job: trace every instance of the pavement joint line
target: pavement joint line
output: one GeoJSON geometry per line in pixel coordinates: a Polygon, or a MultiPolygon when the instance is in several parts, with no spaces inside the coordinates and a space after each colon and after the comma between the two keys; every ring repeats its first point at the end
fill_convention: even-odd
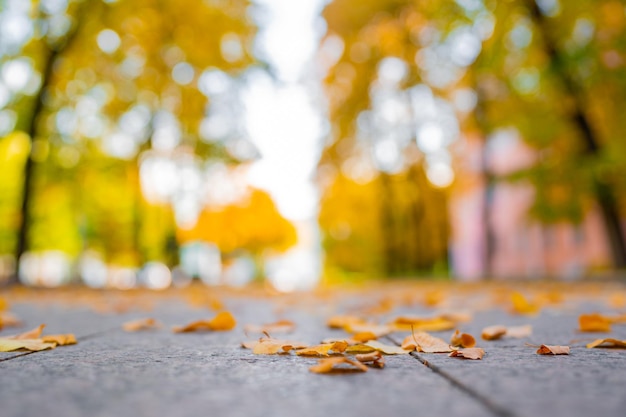
{"type": "MultiPolygon", "coordinates": [[[[518,417],[512,411],[504,408],[495,403],[490,399],[474,389],[466,385],[461,381],[439,367],[433,364],[414,351],[413,351],[408,354],[413,357],[429,369],[435,374],[441,377],[447,381],[453,386],[467,395],[479,403],[488,410],[495,416],[500,417],[518,417]]],[[[398,346],[402,345],[396,340],[389,336],[385,337],[398,346]]]]}

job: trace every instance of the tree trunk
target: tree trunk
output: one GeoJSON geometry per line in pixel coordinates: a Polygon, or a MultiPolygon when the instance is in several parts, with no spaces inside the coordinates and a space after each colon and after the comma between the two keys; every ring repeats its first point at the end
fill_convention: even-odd
{"type": "MultiPolygon", "coordinates": [[[[567,70],[565,62],[550,32],[550,23],[542,13],[535,0],[526,0],[532,18],[542,36],[546,52],[551,60],[554,71],[561,80],[565,94],[569,96],[574,104],[574,108],[570,115],[570,120],[579,132],[585,147],[584,152],[588,155],[597,155],[600,150],[599,142],[588,118],[584,111],[583,94],[582,89],[571,74],[567,70]]],[[[621,268],[626,268],[626,244],[621,224],[617,202],[613,191],[609,185],[595,178],[593,185],[596,200],[600,210],[612,256],[614,267],[621,268]]]]}

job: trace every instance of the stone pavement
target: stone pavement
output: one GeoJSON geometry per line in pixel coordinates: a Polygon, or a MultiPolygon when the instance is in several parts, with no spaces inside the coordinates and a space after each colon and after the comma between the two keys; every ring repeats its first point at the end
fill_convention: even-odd
{"type": "MultiPolygon", "coordinates": [[[[626,300],[626,288],[618,284],[596,284],[589,286],[532,287],[527,285],[514,289],[542,301],[538,315],[510,314],[507,303],[512,289],[503,286],[467,287],[397,284],[350,290],[323,291],[315,294],[277,295],[261,290],[247,291],[199,289],[154,294],[145,292],[92,292],[84,290],[36,291],[13,288],[0,293],[24,323],[23,329],[8,328],[0,331],[0,338],[45,323],[47,334],[74,332],[79,344],[35,353],[0,353],[0,417],[63,416],[243,416],[447,416],[625,416],[626,410],[626,349],[586,349],[585,342],[606,336],[626,340],[626,325],[615,325],[611,334],[578,333],[578,314],[593,312],[621,314],[626,300]],[[474,361],[450,358],[445,354],[419,354],[387,356],[385,369],[371,369],[366,373],[316,374],[307,371],[318,359],[288,355],[256,355],[240,346],[242,341],[259,337],[244,334],[243,325],[268,323],[285,318],[297,323],[294,333],[283,337],[315,343],[329,337],[345,338],[346,332],[327,328],[326,321],[332,315],[344,313],[360,314],[382,322],[400,314],[433,315],[443,310],[472,312],[472,321],[458,324],[460,329],[474,335],[487,353],[482,360],[474,361]],[[233,331],[175,334],[169,327],[216,315],[209,307],[219,302],[236,317],[238,324],[233,331]],[[532,324],[534,333],[526,339],[480,340],[481,328],[495,324],[511,325],[532,324]],[[120,327],[127,320],[152,316],[166,325],[160,329],[129,334],[120,327]],[[537,344],[561,344],[571,346],[570,356],[542,356],[535,354],[537,344]],[[423,303],[431,294],[440,301],[423,303]]],[[[398,333],[382,341],[400,343],[406,333],[398,333]]],[[[447,340],[452,331],[431,333],[447,340]]]]}

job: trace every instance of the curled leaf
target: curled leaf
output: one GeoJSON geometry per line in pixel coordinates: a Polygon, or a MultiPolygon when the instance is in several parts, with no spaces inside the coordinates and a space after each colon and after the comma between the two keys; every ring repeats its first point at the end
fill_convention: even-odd
{"type": "Polygon", "coordinates": [[[369,364],[373,367],[380,368],[384,368],[385,361],[383,356],[380,351],[374,351],[374,352],[355,355],[355,358],[360,362],[369,364]]]}
{"type": "Polygon", "coordinates": [[[451,352],[448,356],[450,357],[454,357],[473,360],[481,360],[485,353],[482,348],[464,348],[466,349],[455,350],[451,352]]]}
{"type": "Polygon", "coordinates": [[[626,340],[620,340],[609,338],[604,339],[598,339],[586,345],[587,348],[613,348],[626,349],[626,340]]]}
{"type": "Polygon", "coordinates": [[[570,351],[570,350],[569,346],[544,345],[541,345],[537,351],[536,352],[537,354],[542,355],[569,355],[570,351]]]}
{"type": "Polygon", "coordinates": [[[343,356],[339,356],[341,357],[336,357],[320,359],[317,365],[313,366],[309,368],[310,371],[316,373],[337,373],[354,371],[363,372],[367,372],[367,367],[363,364],[357,361],[354,361],[343,356]],[[349,367],[340,367],[340,365],[349,365],[349,367]]]}
{"type": "Polygon", "coordinates": [[[592,314],[583,314],[579,316],[579,330],[582,332],[611,332],[611,320],[610,318],[597,313],[592,314]]]}
{"type": "Polygon", "coordinates": [[[216,315],[212,320],[201,320],[190,323],[184,326],[174,327],[173,332],[177,333],[203,331],[225,331],[232,330],[236,325],[236,321],[230,312],[222,311],[216,315]]]}
{"type": "Polygon", "coordinates": [[[71,345],[78,343],[74,334],[57,334],[55,335],[46,335],[41,338],[44,343],[53,343],[58,346],[71,345]]]}
{"type": "Polygon", "coordinates": [[[123,329],[127,332],[134,332],[138,331],[155,329],[161,326],[161,324],[153,318],[147,318],[143,319],[140,319],[126,322],[122,325],[123,329]]]}
{"type": "Polygon", "coordinates": [[[485,340],[495,340],[499,339],[507,333],[507,327],[500,325],[492,325],[494,326],[489,326],[483,329],[481,333],[481,337],[485,340]]]}
{"type": "Polygon", "coordinates": [[[465,348],[470,348],[476,345],[475,338],[471,335],[466,333],[462,333],[457,329],[451,337],[450,345],[457,346],[465,348]]]}

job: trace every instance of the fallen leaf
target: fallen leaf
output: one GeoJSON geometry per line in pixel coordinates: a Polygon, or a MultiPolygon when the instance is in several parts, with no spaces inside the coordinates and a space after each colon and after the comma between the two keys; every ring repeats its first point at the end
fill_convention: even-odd
{"type": "Polygon", "coordinates": [[[161,324],[153,318],[143,318],[145,319],[140,319],[126,322],[122,325],[123,329],[128,332],[133,332],[145,330],[150,330],[155,329],[162,326],[161,324]]]}
{"type": "Polygon", "coordinates": [[[306,348],[308,344],[300,342],[268,338],[264,338],[256,342],[247,342],[241,345],[244,347],[252,349],[254,354],[262,354],[269,355],[281,353],[286,353],[292,350],[306,348]]]}
{"type": "Polygon", "coordinates": [[[245,333],[265,333],[269,334],[288,333],[292,333],[295,329],[295,325],[292,321],[286,320],[280,320],[276,322],[268,324],[261,325],[247,324],[244,328],[245,333]]]}
{"type": "Polygon", "coordinates": [[[346,341],[338,341],[333,343],[329,343],[312,346],[296,350],[296,354],[299,356],[329,356],[330,352],[335,353],[341,353],[345,351],[348,345],[346,341]]]}
{"type": "Polygon", "coordinates": [[[626,340],[620,340],[609,338],[604,339],[598,339],[586,345],[587,348],[626,348],[626,340]]]}
{"type": "Polygon", "coordinates": [[[611,332],[611,319],[598,313],[592,314],[583,314],[579,316],[579,327],[581,332],[611,332]]]}
{"type": "Polygon", "coordinates": [[[9,306],[8,302],[4,299],[5,298],[0,297],[0,312],[7,310],[8,310],[9,306]]]}
{"type": "Polygon", "coordinates": [[[512,306],[512,312],[518,314],[534,314],[538,313],[540,308],[538,304],[530,301],[522,294],[518,292],[514,292],[511,296],[512,306]]]}
{"type": "Polygon", "coordinates": [[[8,352],[20,350],[33,351],[38,351],[52,349],[57,345],[54,343],[49,343],[45,342],[41,339],[22,339],[0,338],[0,352],[8,352]]]}
{"type": "Polygon", "coordinates": [[[333,316],[328,319],[327,324],[328,327],[338,329],[343,329],[347,326],[359,324],[365,324],[366,322],[361,318],[356,316],[342,315],[337,316],[333,316]]]}
{"type": "Polygon", "coordinates": [[[425,332],[415,332],[412,334],[407,336],[402,343],[402,349],[414,350],[426,353],[445,353],[450,352],[453,350],[448,343],[447,343],[442,339],[435,337],[425,332]]]}
{"type": "Polygon", "coordinates": [[[55,335],[46,335],[41,338],[45,343],[54,343],[59,346],[70,345],[76,344],[77,342],[74,334],[59,334],[55,335]]]}
{"type": "Polygon", "coordinates": [[[360,362],[369,364],[373,367],[379,368],[383,368],[385,364],[384,358],[380,351],[374,351],[374,352],[355,355],[355,358],[360,362]]]}
{"type": "Polygon", "coordinates": [[[536,353],[542,355],[569,355],[570,351],[570,350],[569,346],[542,345],[541,345],[537,351],[536,353]]]}
{"type": "Polygon", "coordinates": [[[454,350],[447,356],[473,360],[479,360],[483,358],[485,351],[481,348],[464,348],[466,349],[454,350]]]}
{"type": "Polygon", "coordinates": [[[376,341],[370,341],[364,344],[364,345],[386,354],[390,355],[403,354],[408,354],[410,351],[394,345],[389,345],[376,341]]]}
{"type": "Polygon", "coordinates": [[[28,339],[40,339],[41,335],[42,332],[45,327],[45,323],[38,326],[38,327],[26,332],[11,336],[6,337],[9,339],[19,340],[28,339]]]}
{"type": "Polygon", "coordinates": [[[201,320],[190,323],[184,326],[174,327],[173,332],[177,333],[203,331],[223,331],[232,330],[236,325],[236,321],[230,312],[222,311],[216,315],[212,320],[201,320]]]}
{"type": "Polygon", "coordinates": [[[451,337],[450,345],[457,346],[465,348],[470,348],[476,345],[475,338],[471,335],[466,333],[462,333],[457,329],[451,337]]]}
{"type": "Polygon", "coordinates": [[[507,327],[506,330],[506,336],[509,337],[518,338],[522,338],[529,337],[532,333],[532,326],[530,325],[523,325],[521,326],[507,327]]]}
{"type": "Polygon", "coordinates": [[[21,325],[22,324],[18,317],[11,313],[7,311],[0,311],[0,330],[4,327],[16,327],[21,325]]]}
{"type": "Polygon", "coordinates": [[[362,333],[371,333],[376,336],[374,338],[379,338],[392,333],[392,332],[396,331],[396,327],[388,325],[381,325],[369,323],[355,323],[351,324],[344,325],[344,330],[348,332],[357,334],[362,333]]]}
{"type": "Polygon", "coordinates": [[[446,318],[442,317],[427,318],[415,316],[402,316],[397,318],[392,322],[398,330],[409,330],[413,329],[419,331],[439,331],[452,330],[456,325],[456,323],[446,318]]]}
{"type": "Polygon", "coordinates": [[[357,361],[355,361],[343,356],[339,356],[341,357],[336,357],[320,359],[317,365],[313,366],[309,368],[310,371],[316,373],[337,373],[354,371],[363,372],[367,372],[367,367],[363,364],[357,361]],[[349,368],[339,367],[339,366],[345,364],[350,366],[349,368]]]}
{"type": "Polygon", "coordinates": [[[440,314],[439,317],[457,323],[461,323],[470,322],[473,318],[471,313],[460,311],[448,311],[440,314]]]}
{"type": "Polygon", "coordinates": [[[485,340],[495,340],[499,339],[507,333],[507,327],[500,325],[492,325],[494,326],[489,326],[483,329],[481,333],[481,337],[485,340]]]}
{"type": "Polygon", "coordinates": [[[364,332],[360,332],[355,334],[351,336],[351,339],[358,342],[366,342],[371,340],[375,340],[379,337],[378,336],[372,332],[368,331],[364,332]]]}
{"type": "Polygon", "coordinates": [[[376,351],[377,350],[372,347],[364,344],[358,344],[354,345],[350,345],[346,348],[345,353],[354,354],[361,354],[368,353],[376,351]]]}

